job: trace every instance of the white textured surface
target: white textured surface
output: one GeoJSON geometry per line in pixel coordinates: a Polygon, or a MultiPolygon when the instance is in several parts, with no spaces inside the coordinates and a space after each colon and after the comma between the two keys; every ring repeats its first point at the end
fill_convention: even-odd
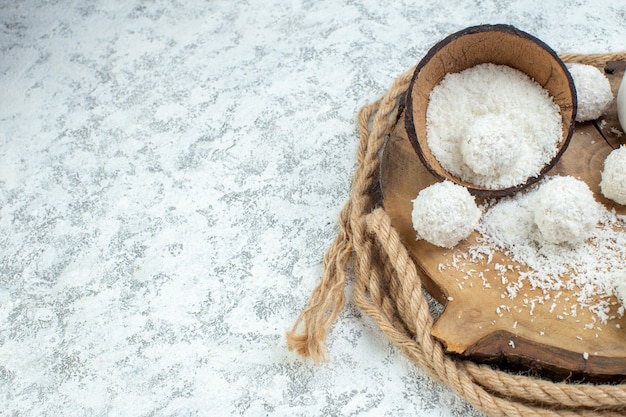
{"type": "Polygon", "coordinates": [[[10,416],[281,416],[308,415],[479,416],[468,404],[409,364],[372,323],[350,304],[329,334],[330,364],[314,365],[285,350],[284,336],[321,274],[321,260],[336,231],[336,217],[349,192],[356,146],[355,116],[359,107],[383,94],[396,76],[419,60],[432,44],[454,31],[479,23],[510,23],[542,39],[558,51],[614,52],[626,48],[626,10],[620,1],[446,1],[417,6],[409,2],[349,1],[80,1],[0,0],[0,414],[10,416]]]}

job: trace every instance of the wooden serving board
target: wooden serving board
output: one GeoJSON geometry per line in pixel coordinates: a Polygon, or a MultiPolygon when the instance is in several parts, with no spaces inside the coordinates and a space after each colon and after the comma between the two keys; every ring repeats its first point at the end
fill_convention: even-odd
{"type": "MultiPolygon", "coordinates": [[[[555,293],[549,302],[534,305],[533,309],[523,302],[524,297],[509,298],[501,296],[506,290],[500,278],[483,263],[464,264],[462,259],[456,261],[457,268],[442,269],[440,265],[449,265],[475,241],[477,233],[451,250],[437,247],[417,238],[411,221],[412,201],[420,190],[438,181],[422,164],[409,141],[404,126],[404,113],[399,119],[385,146],[381,158],[381,185],[384,207],[416,263],[426,289],[446,308],[433,327],[433,335],[445,344],[448,353],[457,354],[482,362],[492,362],[511,369],[530,369],[550,378],[580,378],[597,381],[616,381],[626,379],[626,317],[609,320],[606,324],[599,323],[587,309],[578,309],[576,316],[563,314],[556,318],[558,311],[566,312],[574,299],[573,292],[563,291],[557,298],[555,293]],[[482,271],[491,288],[486,287],[481,280],[467,280],[470,270],[482,271]]],[[[611,150],[626,142],[626,135],[622,136],[614,102],[607,115],[598,121],[577,124],[568,149],[548,175],[571,175],[586,181],[597,200],[609,209],[613,208],[620,214],[626,214],[626,208],[603,197],[599,188],[600,176],[604,160],[611,150]]],[[[605,70],[615,96],[626,67],[626,62],[609,62],[605,70]]],[[[491,263],[513,264],[503,253],[495,252],[491,263]]],[[[525,287],[519,291],[528,295],[527,299],[542,295],[541,291],[525,287]]],[[[509,281],[517,281],[517,274],[512,272],[509,281]]],[[[617,304],[611,313],[617,316],[617,304]]]]}

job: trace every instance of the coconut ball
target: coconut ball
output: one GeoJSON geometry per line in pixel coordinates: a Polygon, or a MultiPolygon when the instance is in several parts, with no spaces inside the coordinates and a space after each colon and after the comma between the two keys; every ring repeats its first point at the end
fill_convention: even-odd
{"type": "Polygon", "coordinates": [[[481,211],[476,205],[474,199],[466,188],[448,181],[436,183],[422,190],[413,201],[412,220],[413,226],[417,233],[419,239],[423,239],[434,245],[447,248],[452,248],[460,241],[467,238],[477,226],[481,216],[481,211]]]}
{"type": "Polygon", "coordinates": [[[460,149],[463,160],[470,169],[477,174],[492,177],[498,177],[516,163],[523,141],[513,123],[506,116],[490,113],[474,119],[473,123],[467,128],[464,138],[460,142],[460,149]]]}
{"type": "Polygon", "coordinates": [[[534,220],[544,240],[550,243],[557,244],[565,243],[574,244],[583,242],[590,237],[600,218],[601,211],[590,190],[584,182],[569,176],[557,176],[550,179],[542,184],[537,191],[535,198],[534,213],[534,220]]]}
{"type": "Polygon", "coordinates": [[[603,170],[601,174],[601,179],[600,186],[602,194],[606,197],[622,205],[626,205],[626,147],[622,146],[614,150],[605,158],[603,170]]]}
{"type": "Polygon", "coordinates": [[[590,65],[572,63],[567,66],[574,82],[577,94],[577,99],[578,107],[576,121],[581,122],[597,119],[604,114],[613,99],[611,88],[608,80],[598,68],[590,65]]]}

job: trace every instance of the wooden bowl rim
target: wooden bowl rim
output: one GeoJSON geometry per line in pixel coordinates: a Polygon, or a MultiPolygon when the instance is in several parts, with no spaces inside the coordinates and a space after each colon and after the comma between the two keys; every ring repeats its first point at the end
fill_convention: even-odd
{"type": "Polygon", "coordinates": [[[574,82],[566,66],[554,50],[541,40],[511,25],[499,24],[492,25],[488,24],[469,27],[454,33],[448,36],[434,45],[420,61],[416,67],[406,94],[405,105],[406,110],[405,127],[409,139],[420,160],[431,174],[440,180],[449,180],[466,187],[471,194],[478,197],[501,197],[513,194],[539,181],[558,161],[567,148],[574,130],[577,107],[577,97],[574,82]],[[572,113],[568,128],[566,137],[554,158],[545,165],[537,176],[529,177],[525,183],[501,189],[492,189],[475,185],[469,187],[468,183],[447,172],[448,176],[444,176],[440,172],[430,165],[424,155],[424,151],[417,137],[413,116],[413,101],[412,97],[414,86],[423,67],[447,45],[464,36],[484,32],[500,32],[512,35],[533,43],[547,52],[561,68],[567,80],[572,99],[572,113]]]}

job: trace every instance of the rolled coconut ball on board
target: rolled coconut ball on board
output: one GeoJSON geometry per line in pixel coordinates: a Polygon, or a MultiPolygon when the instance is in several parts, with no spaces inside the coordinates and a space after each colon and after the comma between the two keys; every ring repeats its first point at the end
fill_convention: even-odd
{"type": "Polygon", "coordinates": [[[413,201],[412,220],[414,229],[416,230],[418,239],[423,239],[434,245],[451,249],[462,240],[467,238],[477,226],[481,216],[481,211],[476,205],[474,198],[465,187],[455,184],[450,181],[436,183],[422,190],[413,201]]]}
{"type": "Polygon", "coordinates": [[[619,204],[626,205],[626,146],[621,146],[613,151],[605,158],[603,169],[601,176],[600,188],[603,195],[619,204]]]}
{"type": "Polygon", "coordinates": [[[537,191],[534,208],[534,220],[544,240],[549,243],[556,244],[574,244],[581,243],[591,236],[600,218],[601,213],[599,204],[595,200],[592,193],[585,182],[570,176],[555,176],[540,185],[537,191]]]}
{"type": "Polygon", "coordinates": [[[604,114],[613,100],[613,96],[609,81],[599,69],[593,66],[584,64],[570,63],[567,67],[573,79],[577,95],[577,101],[578,105],[576,119],[577,122],[583,122],[597,119],[604,114]]]}

